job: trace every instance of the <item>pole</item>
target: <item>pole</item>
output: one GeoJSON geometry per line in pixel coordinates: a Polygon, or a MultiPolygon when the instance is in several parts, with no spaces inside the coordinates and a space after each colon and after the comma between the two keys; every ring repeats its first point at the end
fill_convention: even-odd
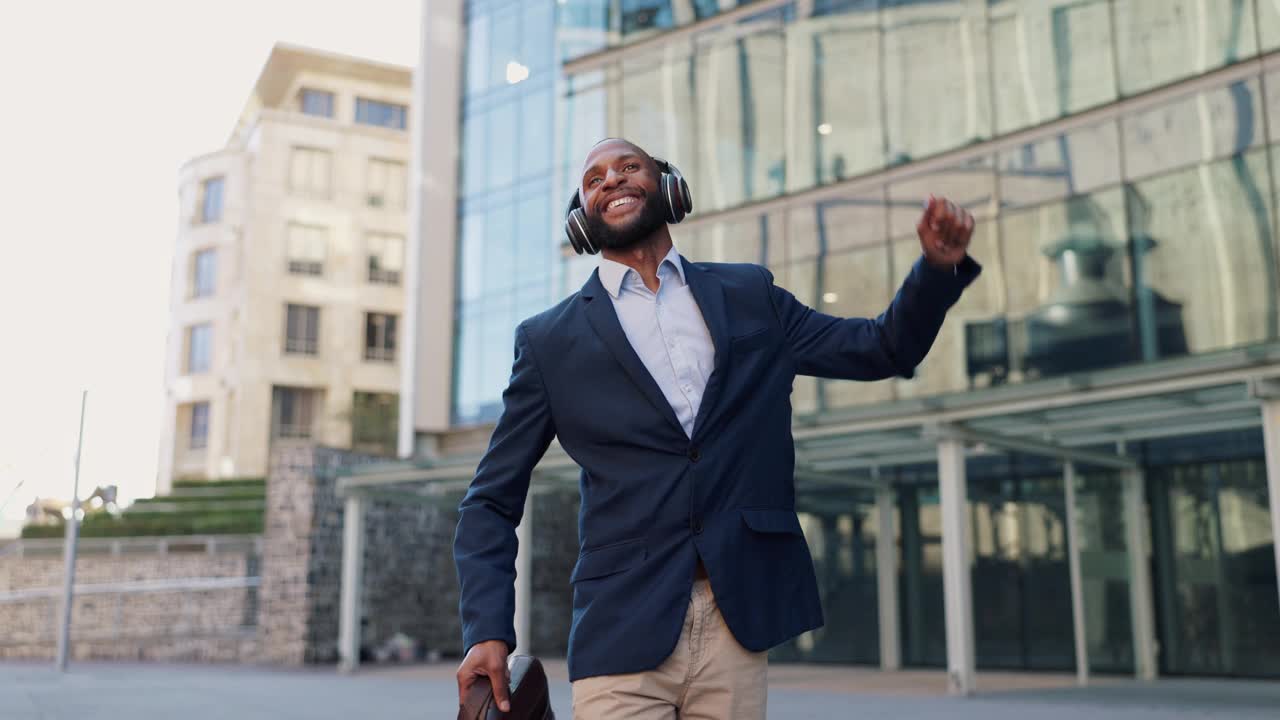
{"type": "Polygon", "coordinates": [[[1077,684],[1082,687],[1088,684],[1090,670],[1089,666],[1082,573],[1080,558],[1080,534],[1078,522],[1078,509],[1076,505],[1076,476],[1074,464],[1066,461],[1063,466],[1066,512],[1068,561],[1072,604],[1074,652],[1076,664],[1077,684]]]}
{"type": "Polygon", "coordinates": [[[963,442],[952,437],[938,441],[938,471],[942,526],[942,549],[948,695],[971,696],[976,691],[974,630],[969,539],[965,452],[963,442]]]}
{"type": "Polygon", "coordinates": [[[6,498],[3,503],[0,503],[0,512],[3,512],[4,509],[16,494],[19,489],[21,488],[26,479],[22,479],[16,484],[10,493],[6,498]]]}
{"type": "Polygon", "coordinates": [[[78,489],[83,438],[85,409],[87,398],[87,389],[82,394],[78,440],[75,458],[75,467],[71,514],[66,525],[66,534],[64,542],[64,583],[56,662],[57,671],[65,672],[67,666],[75,568],[78,531],[78,520],[77,515],[79,508],[78,489]]]}

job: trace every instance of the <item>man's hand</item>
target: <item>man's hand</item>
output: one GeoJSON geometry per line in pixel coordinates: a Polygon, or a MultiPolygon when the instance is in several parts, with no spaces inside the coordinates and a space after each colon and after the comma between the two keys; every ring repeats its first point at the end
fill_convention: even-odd
{"type": "Polygon", "coordinates": [[[970,213],[948,200],[930,195],[925,204],[925,208],[917,227],[918,234],[926,261],[936,268],[950,270],[965,259],[974,228],[974,219],[970,213]]]}
{"type": "Polygon", "coordinates": [[[457,674],[460,706],[464,703],[466,696],[472,685],[482,677],[487,677],[491,683],[495,701],[502,712],[509,712],[509,674],[507,662],[509,651],[506,643],[501,640],[491,640],[475,644],[469,651],[463,661],[457,674]]]}

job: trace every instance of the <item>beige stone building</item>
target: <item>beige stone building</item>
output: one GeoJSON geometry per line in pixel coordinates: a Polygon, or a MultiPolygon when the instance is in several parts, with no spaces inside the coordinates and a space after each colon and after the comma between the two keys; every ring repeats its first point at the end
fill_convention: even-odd
{"type": "Polygon", "coordinates": [[[167,493],[174,478],[264,475],[271,442],[280,438],[305,439],[328,445],[394,453],[406,222],[407,115],[411,96],[412,69],[279,44],[269,56],[226,147],[183,165],[179,180],[180,213],[172,273],[171,313],[167,344],[165,409],[157,492],[167,493]]]}

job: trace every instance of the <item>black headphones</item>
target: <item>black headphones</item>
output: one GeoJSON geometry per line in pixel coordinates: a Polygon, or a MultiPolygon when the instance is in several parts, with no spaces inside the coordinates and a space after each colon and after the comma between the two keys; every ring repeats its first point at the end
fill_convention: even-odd
{"type": "MultiPolygon", "coordinates": [[[[662,198],[662,203],[667,213],[667,222],[673,224],[681,222],[693,208],[689,186],[677,168],[666,161],[655,157],[654,160],[660,171],[659,188],[662,198]]],[[[565,225],[565,233],[574,250],[579,254],[596,254],[601,250],[592,239],[587,229],[587,218],[581,202],[581,189],[574,192],[566,210],[565,225]]]]}

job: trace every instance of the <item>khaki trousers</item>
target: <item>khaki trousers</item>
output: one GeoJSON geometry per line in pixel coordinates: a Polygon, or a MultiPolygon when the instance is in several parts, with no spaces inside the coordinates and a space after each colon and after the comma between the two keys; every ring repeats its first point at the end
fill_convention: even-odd
{"type": "Polygon", "coordinates": [[[738,643],[723,620],[707,579],[696,579],[682,631],[673,653],[656,669],[638,673],[590,677],[572,683],[573,720],[763,720],[766,716],[767,678],[767,652],[750,653],[738,643]]]}

